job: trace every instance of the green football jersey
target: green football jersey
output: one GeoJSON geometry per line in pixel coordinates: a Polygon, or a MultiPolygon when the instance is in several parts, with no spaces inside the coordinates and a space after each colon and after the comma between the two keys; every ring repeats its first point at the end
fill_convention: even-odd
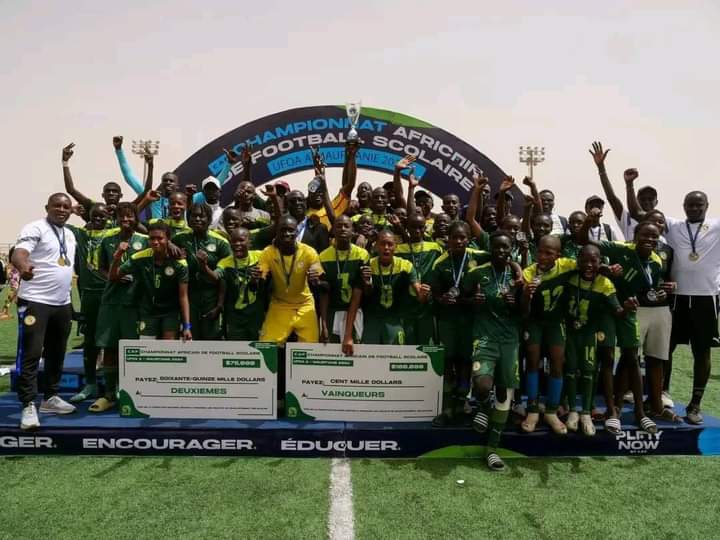
{"type": "Polygon", "coordinates": [[[166,258],[160,265],[155,262],[152,249],[148,248],[132,255],[126,262],[121,265],[120,269],[123,274],[132,274],[139,283],[141,313],[152,316],[158,316],[173,315],[179,312],[179,296],[178,292],[179,284],[188,282],[188,266],[185,259],[174,259],[166,258]]]}
{"type": "Polygon", "coordinates": [[[513,275],[512,268],[508,265],[501,271],[496,270],[489,261],[472,269],[464,275],[462,283],[462,291],[464,296],[472,296],[479,287],[485,296],[485,301],[481,304],[474,304],[473,338],[488,337],[495,341],[502,343],[515,342],[519,340],[521,325],[521,319],[520,301],[517,290],[513,287],[513,275]],[[504,292],[512,292],[517,296],[514,306],[507,302],[504,296],[504,292]]]}
{"type": "Polygon", "coordinates": [[[562,248],[561,251],[561,257],[574,259],[576,260],[582,247],[575,242],[571,234],[564,234],[559,236],[561,243],[562,248]]]}
{"type": "Polygon", "coordinates": [[[270,225],[256,229],[250,231],[250,245],[252,250],[262,250],[273,243],[275,235],[275,229],[273,225],[270,225]]]}
{"type": "Polygon", "coordinates": [[[257,266],[260,258],[261,251],[251,250],[245,258],[241,259],[235,257],[231,254],[218,262],[216,272],[220,278],[225,283],[224,310],[225,321],[227,325],[241,324],[246,321],[262,324],[265,316],[265,308],[267,301],[267,290],[263,283],[256,289],[250,288],[250,274],[253,267],[257,266]]]}
{"type": "MultiPolygon", "coordinates": [[[[429,281],[434,295],[441,295],[447,292],[456,284],[459,290],[464,276],[478,266],[487,263],[490,259],[489,253],[471,248],[466,248],[465,262],[463,264],[463,256],[452,256],[449,252],[445,252],[434,262],[429,281]]],[[[449,320],[459,320],[458,317],[462,317],[466,306],[458,303],[454,305],[445,305],[435,302],[435,312],[438,318],[449,320]]]]}
{"type": "Polygon", "coordinates": [[[78,277],[78,286],[80,290],[91,291],[103,291],[105,287],[107,279],[105,274],[100,271],[100,247],[104,238],[119,231],[119,229],[110,229],[94,230],[67,225],[73,233],[76,239],[76,248],[74,269],[78,277]]]}
{"type": "Polygon", "coordinates": [[[577,267],[576,261],[568,258],[558,258],[552,268],[544,272],[538,270],[536,262],[523,270],[523,278],[526,283],[530,283],[535,280],[539,280],[538,286],[532,298],[530,317],[540,322],[561,320],[564,314],[562,301],[565,284],[577,267]]]}
{"type": "Polygon", "coordinates": [[[320,252],[319,257],[325,274],[325,278],[329,285],[329,299],[328,308],[332,311],[342,311],[347,310],[352,294],[353,285],[361,281],[361,267],[368,264],[370,257],[366,250],[351,243],[349,250],[339,251],[333,245],[320,252]]]}
{"type": "MultiPolygon", "coordinates": [[[[410,287],[419,281],[417,274],[411,262],[398,257],[394,257],[391,265],[381,267],[378,256],[370,259],[370,266],[372,274],[372,293],[363,297],[363,310],[365,317],[401,317],[403,303],[410,294],[410,287]]],[[[356,286],[362,286],[359,282],[356,286]]]]}
{"type": "MultiPolygon", "coordinates": [[[[430,284],[430,276],[432,269],[434,263],[443,251],[441,247],[436,242],[426,241],[414,243],[404,243],[397,245],[395,255],[411,262],[416,271],[419,281],[422,283],[430,284]]],[[[405,304],[405,316],[409,318],[422,318],[431,315],[433,308],[431,296],[425,304],[419,303],[414,289],[413,289],[405,304]]]]}
{"type": "Polygon", "coordinates": [[[614,280],[620,302],[624,302],[629,297],[636,296],[641,303],[645,299],[648,290],[658,288],[664,274],[665,262],[654,250],[647,259],[641,259],[637,252],[635,242],[611,242],[603,241],[598,244],[602,254],[608,257],[610,264],[620,264],[623,269],[623,276],[614,280]]]}
{"type": "MultiPolygon", "coordinates": [[[[116,282],[108,280],[104,289],[101,304],[129,306],[136,305],[138,300],[137,295],[138,289],[137,282],[132,275],[127,278],[116,282]]],[[[118,246],[122,241],[119,230],[103,238],[100,248],[100,257],[99,264],[101,270],[108,272],[113,260],[113,256],[118,246]]],[[[128,240],[128,249],[122,256],[121,263],[125,263],[132,255],[140,251],[147,249],[148,243],[148,238],[146,235],[134,232],[128,240]]]]}
{"type": "Polygon", "coordinates": [[[204,250],[209,258],[207,262],[210,269],[215,270],[219,261],[231,255],[230,245],[224,237],[211,229],[204,238],[196,236],[191,230],[177,234],[173,239],[173,243],[185,251],[189,275],[189,290],[191,294],[197,293],[202,294],[208,292],[214,293],[217,289],[216,285],[200,267],[197,257],[197,251],[204,250]]]}
{"type": "Polygon", "coordinates": [[[611,280],[601,275],[597,275],[593,281],[582,280],[577,270],[572,272],[565,285],[564,294],[566,298],[563,303],[566,307],[567,328],[576,330],[585,329],[593,331],[599,330],[601,325],[604,321],[603,316],[609,313],[614,314],[620,306],[616,293],[616,289],[611,280]]]}
{"type": "Polygon", "coordinates": [[[369,215],[370,218],[373,225],[378,232],[384,229],[392,228],[387,219],[386,215],[382,214],[376,214],[371,211],[370,213],[361,213],[354,215],[351,219],[352,222],[355,223],[364,215],[369,215]]]}

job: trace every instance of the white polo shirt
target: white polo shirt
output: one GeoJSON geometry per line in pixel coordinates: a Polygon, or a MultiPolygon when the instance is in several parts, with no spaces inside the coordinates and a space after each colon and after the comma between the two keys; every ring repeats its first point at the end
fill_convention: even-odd
{"type": "Polygon", "coordinates": [[[634,230],[637,225],[637,221],[631,217],[626,208],[623,209],[620,219],[616,219],[618,225],[626,241],[632,241],[634,238],[634,230]]]}
{"type": "Polygon", "coordinates": [[[700,228],[696,242],[696,251],[700,257],[695,261],[690,260],[689,256],[692,251],[691,243],[685,220],[673,218],[666,218],[667,223],[666,242],[675,250],[671,272],[672,279],[677,282],[677,295],[717,296],[720,285],[720,219],[706,219],[702,224],[690,223],[690,231],[694,236],[699,226],[700,228]]]}
{"type": "Polygon", "coordinates": [[[44,218],[25,225],[22,230],[15,246],[16,249],[24,249],[30,253],[29,262],[34,268],[33,272],[34,276],[30,281],[21,280],[18,293],[18,297],[24,300],[57,306],[68,305],[71,301],[71,292],[76,243],[73,233],[66,227],[60,228],[52,225],[44,218]],[[59,236],[60,240],[64,239],[68,264],[61,266],[58,262],[61,256],[60,243],[55,233],[59,236]]]}
{"type": "Polygon", "coordinates": [[[553,223],[553,227],[550,234],[555,235],[562,235],[566,233],[566,231],[562,221],[558,213],[552,212],[550,215],[553,223]]]}

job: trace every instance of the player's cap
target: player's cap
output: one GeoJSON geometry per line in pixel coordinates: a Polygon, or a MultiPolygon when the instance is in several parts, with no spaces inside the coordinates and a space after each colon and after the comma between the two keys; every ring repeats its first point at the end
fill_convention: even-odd
{"type": "Polygon", "coordinates": [[[603,199],[597,195],[592,195],[586,199],[585,204],[587,206],[594,202],[596,203],[600,203],[602,205],[606,204],[605,203],[604,199],[603,199]]]}
{"type": "Polygon", "coordinates": [[[276,189],[280,188],[284,189],[285,193],[290,191],[290,185],[285,181],[278,181],[273,185],[276,189]]]}
{"type": "Polygon", "coordinates": [[[427,191],[423,190],[419,190],[414,193],[414,197],[415,201],[418,201],[424,199],[432,199],[431,195],[427,191]]]}
{"type": "Polygon", "coordinates": [[[201,186],[202,189],[205,189],[206,186],[211,184],[215,185],[218,189],[222,189],[220,183],[216,177],[212,176],[208,176],[207,178],[202,181],[201,186]]]}

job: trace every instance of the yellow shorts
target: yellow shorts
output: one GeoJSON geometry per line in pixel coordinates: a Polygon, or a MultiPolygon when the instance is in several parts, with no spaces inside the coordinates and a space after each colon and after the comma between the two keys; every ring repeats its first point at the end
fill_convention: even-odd
{"type": "Polygon", "coordinates": [[[280,345],[284,344],[293,331],[297,334],[299,342],[317,343],[319,339],[319,329],[317,316],[313,302],[300,305],[284,304],[271,302],[259,337],[261,341],[275,342],[280,345]]]}

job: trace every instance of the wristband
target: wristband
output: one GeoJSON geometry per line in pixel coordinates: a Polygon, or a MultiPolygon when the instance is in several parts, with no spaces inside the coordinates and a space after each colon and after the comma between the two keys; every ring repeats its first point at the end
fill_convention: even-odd
{"type": "Polygon", "coordinates": [[[192,326],[191,323],[187,322],[189,323],[183,323],[182,326],[183,330],[191,330],[192,326]]]}
{"type": "Polygon", "coordinates": [[[63,160],[62,163],[63,167],[68,167],[69,165],[69,161],[65,160],[63,160]]]}

